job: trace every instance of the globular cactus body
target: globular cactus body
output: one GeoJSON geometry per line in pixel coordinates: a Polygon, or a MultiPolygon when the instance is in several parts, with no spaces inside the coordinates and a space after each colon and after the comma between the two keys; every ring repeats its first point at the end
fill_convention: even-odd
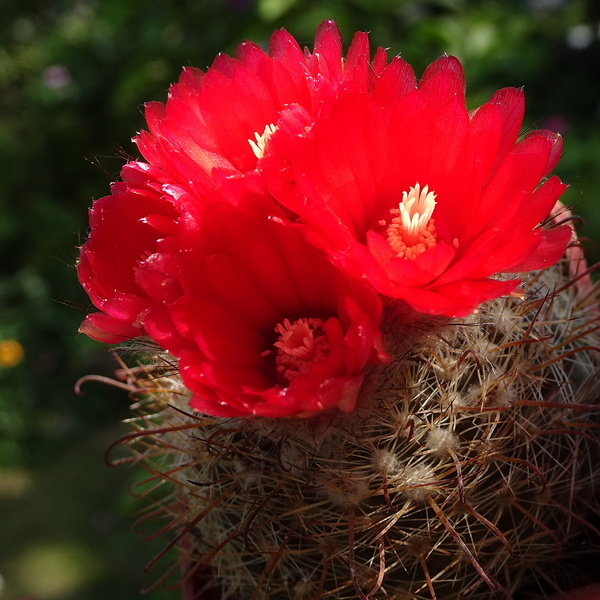
{"type": "Polygon", "coordinates": [[[182,567],[187,597],[209,597],[194,580],[213,584],[217,598],[290,600],[343,599],[437,600],[519,597],[521,590],[573,585],[566,575],[565,561],[598,543],[593,496],[600,472],[597,411],[600,392],[598,366],[600,321],[588,277],[575,269],[573,257],[527,278],[524,297],[496,300],[465,319],[406,321],[397,307],[385,309],[382,329],[392,361],[367,373],[355,412],[346,414],[333,410],[307,419],[221,418],[192,413],[187,405],[188,394],[176,376],[162,371],[160,365],[131,384],[134,391],[142,394],[137,417],[128,422],[133,432],[124,438],[163,489],[168,525],[181,549],[173,569],[182,567]]]}

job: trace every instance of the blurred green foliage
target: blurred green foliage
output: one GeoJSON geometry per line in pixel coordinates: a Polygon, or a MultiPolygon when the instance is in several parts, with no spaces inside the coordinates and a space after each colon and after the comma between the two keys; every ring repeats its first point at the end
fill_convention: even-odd
{"type": "MultiPolygon", "coordinates": [[[[0,368],[0,510],[15,516],[9,525],[0,524],[0,595],[10,600],[131,599],[140,587],[142,558],[151,559],[151,550],[128,533],[126,481],[135,476],[126,470],[109,470],[102,462],[102,444],[119,435],[113,424],[127,416],[127,397],[108,388],[89,383],[82,399],[73,394],[74,381],[91,372],[110,376],[116,365],[104,347],[75,333],[89,305],[75,278],[77,247],[85,237],[87,209],[93,199],[105,195],[127,156],[137,154],[129,139],[143,127],[143,102],[166,99],[166,90],[185,64],[206,68],[218,52],[232,53],[244,38],[266,46],[270,32],[283,25],[303,44],[310,44],[319,21],[334,17],[348,42],[355,30],[370,30],[372,43],[402,54],[419,73],[443,51],[460,57],[467,73],[469,102],[476,107],[502,86],[525,86],[528,105],[525,124],[558,130],[565,135],[565,153],[556,171],[571,187],[564,197],[587,221],[581,233],[600,240],[600,213],[597,195],[600,185],[600,5],[594,0],[157,0],[0,0],[0,304],[0,341],[13,338],[21,343],[26,354],[18,366],[0,368]],[[29,577],[37,580],[38,586],[22,583],[29,577]],[[55,575],[44,580],[43,569],[55,575]]],[[[178,594],[159,591],[149,594],[154,598],[175,598],[178,594]]],[[[591,251],[591,260],[600,260],[600,252],[591,251]]]]}

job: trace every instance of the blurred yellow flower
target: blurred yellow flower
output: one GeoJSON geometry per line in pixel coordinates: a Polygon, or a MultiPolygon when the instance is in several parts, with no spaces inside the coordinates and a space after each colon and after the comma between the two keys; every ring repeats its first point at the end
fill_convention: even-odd
{"type": "Polygon", "coordinates": [[[11,367],[16,365],[24,358],[24,350],[22,346],[18,341],[11,339],[0,341],[0,367],[11,367]]]}

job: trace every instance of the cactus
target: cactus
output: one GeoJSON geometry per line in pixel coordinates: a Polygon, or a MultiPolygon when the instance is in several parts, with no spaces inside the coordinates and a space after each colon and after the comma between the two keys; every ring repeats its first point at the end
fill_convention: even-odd
{"type": "Polygon", "coordinates": [[[457,58],[444,55],[427,68],[418,82],[410,64],[378,48],[371,63],[367,33],[356,33],[345,57],[337,25],[327,20],[316,31],[314,51],[304,50],[284,29],[274,33],[267,53],[251,43],[241,44],[234,59],[221,55],[206,72],[186,68],[165,103],[146,106],[148,129],[134,139],[146,161],[128,161],[108,196],[95,201],[90,211],[90,235],[80,251],[77,275],[97,310],[86,317],[79,330],[100,342],[146,344],[147,360],[134,370],[123,369],[119,383],[137,398],[130,433],[120,440],[150,472],[148,496],[158,503],[139,522],[163,518],[155,535],[171,532],[172,538],[148,569],[176,546],[179,554],[160,581],[181,570],[184,599],[289,600],[511,598],[535,583],[558,588],[572,583],[549,571],[597,534],[592,503],[597,462],[599,317],[594,287],[571,228],[549,213],[567,186],[551,173],[562,151],[562,137],[539,129],[518,138],[524,111],[523,90],[504,87],[477,109],[467,110],[464,72],[457,58]]]}
{"type": "Polygon", "coordinates": [[[569,258],[525,278],[523,295],[492,301],[465,319],[426,318],[406,320],[396,304],[385,306],[382,329],[391,363],[371,368],[364,381],[355,413],[346,414],[333,410],[308,418],[219,418],[191,412],[173,358],[155,351],[148,364],[120,373],[136,400],[134,417],[126,423],[132,431],[119,440],[149,472],[155,503],[140,520],[139,528],[161,519],[158,534],[172,534],[165,550],[178,545],[179,555],[160,581],[182,569],[187,598],[200,598],[198,580],[215,587],[215,597],[241,600],[382,599],[405,600],[511,598],[524,589],[564,589],[584,581],[568,561],[586,552],[588,537],[598,543],[592,499],[600,469],[598,458],[598,368],[600,316],[595,305],[595,293],[579,254],[571,248],[569,258]]]}

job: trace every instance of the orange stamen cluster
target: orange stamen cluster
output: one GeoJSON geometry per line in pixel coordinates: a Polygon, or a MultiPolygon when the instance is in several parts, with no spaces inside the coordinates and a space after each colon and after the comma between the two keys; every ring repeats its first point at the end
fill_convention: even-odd
{"type": "Polygon", "coordinates": [[[403,198],[397,209],[390,209],[390,214],[394,216],[388,226],[386,221],[380,221],[380,226],[386,226],[387,240],[399,258],[413,259],[436,244],[436,231],[433,219],[431,217],[436,204],[435,199],[436,193],[430,192],[427,185],[421,189],[419,182],[414,187],[410,188],[409,192],[403,192],[403,198]]]}
{"type": "Polygon", "coordinates": [[[312,364],[325,358],[332,349],[326,334],[322,330],[323,320],[316,318],[305,318],[295,320],[292,324],[288,318],[274,328],[279,335],[279,339],[273,344],[277,349],[276,366],[277,372],[283,376],[287,381],[291,381],[296,377],[307,372],[312,364]]]}

